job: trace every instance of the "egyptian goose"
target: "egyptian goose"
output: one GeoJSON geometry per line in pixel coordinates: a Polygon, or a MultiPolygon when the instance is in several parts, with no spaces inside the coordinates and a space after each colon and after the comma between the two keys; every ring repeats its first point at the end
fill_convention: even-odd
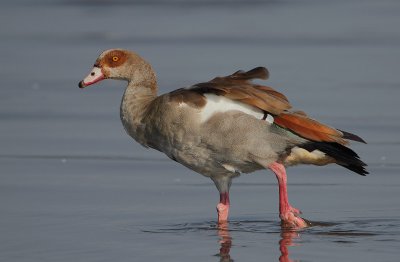
{"type": "Polygon", "coordinates": [[[179,89],[157,97],[157,85],[156,76],[150,64],[134,52],[120,49],[105,50],[97,59],[91,72],[79,83],[79,87],[83,88],[105,79],[113,79],[124,80],[128,82],[120,107],[120,118],[127,133],[145,148],[149,147],[165,153],[171,159],[211,179],[215,184],[220,194],[220,201],[217,206],[218,222],[222,223],[228,221],[229,205],[229,190],[233,178],[241,174],[267,168],[273,171],[277,177],[279,188],[279,212],[282,225],[295,228],[303,228],[309,224],[299,216],[300,211],[289,204],[287,193],[287,179],[285,167],[300,164],[325,165],[331,163],[335,163],[363,176],[367,174],[364,163],[355,152],[346,146],[350,140],[366,143],[359,136],[324,125],[308,117],[303,111],[290,111],[291,106],[286,97],[270,87],[252,83],[252,79],[267,79],[269,74],[265,67],[257,67],[247,72],[238,71],[228,76],[215,78],[210,81],[179,89]]]}

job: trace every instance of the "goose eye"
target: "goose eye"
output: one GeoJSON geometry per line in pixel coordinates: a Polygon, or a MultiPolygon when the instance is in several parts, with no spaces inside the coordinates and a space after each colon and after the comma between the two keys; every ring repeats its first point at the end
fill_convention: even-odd
{"type": "Polygon", "coordinates": [[[119,60],[119,57],[115,56],[113,56],[112,59],[115,63],[116,62],[119,60]]]}

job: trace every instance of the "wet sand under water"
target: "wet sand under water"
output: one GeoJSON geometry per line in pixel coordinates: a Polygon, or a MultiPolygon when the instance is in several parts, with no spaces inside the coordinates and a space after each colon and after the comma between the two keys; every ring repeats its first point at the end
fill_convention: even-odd
{"type": "Polygon", "coordinates": [[[399,1],[250,1],[236,1],[229,6],[198,0],[181,2],[145,1],[38,1],[34,4],[24,0],[0,2],[0,24],[4,25],[0,37],[0,249],[0,261],[231,261],[398,261],[400,242],[400,142],[399,75],[400,62],[399,1]],[[231,220],[228,225],[217,226],[215,209],[218,199],[217,191],[211,181],[186,169],[157,152],[140,147],[125,134],[119,119],[119,104],[125,83],[108,81],[84,90],[78,90],[77,83],[88,73],[99,51],[113,47],[121,47],[135,50],[151,62],[157,72],[161,93],[243,69],[247,70],[260,65],[269,67],[271,77],[267,84],[286,94],[293,105],[325,123],[360,135],[369,143],[351,145],[369,166],[370,175],[361,177],[337,166],[317,167],[293,167],[288,170],[289,197],[291,204],[303,211],[303,216],[312,222],[312,227],[295,232],[281,229],[278,214],[278,188],[273,174],[267,171],[242,176],[234,180],[231,192],[231,220]]]}

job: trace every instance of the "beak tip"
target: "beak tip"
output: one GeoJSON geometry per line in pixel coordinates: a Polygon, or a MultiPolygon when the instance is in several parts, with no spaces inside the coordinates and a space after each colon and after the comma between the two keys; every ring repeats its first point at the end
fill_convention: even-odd
{"type": "Polygon", "coordinates": [[[84,80],[80,81],[78,85],[79,87],[79,88],[83,89],[86,85],[85,85],[83,81],[84,80]]]}

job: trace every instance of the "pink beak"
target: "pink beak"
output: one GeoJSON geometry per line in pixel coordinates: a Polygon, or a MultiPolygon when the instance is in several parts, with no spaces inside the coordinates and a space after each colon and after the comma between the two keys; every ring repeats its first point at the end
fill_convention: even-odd
{"type": "Polygon", "coordinates": [[[83,80],[79,82],[79,88],[83,88],[87,86],[91,85],[104,79],[105,79],[105,77],[100,67],[95,66],[89,74],[83,80]]]}

